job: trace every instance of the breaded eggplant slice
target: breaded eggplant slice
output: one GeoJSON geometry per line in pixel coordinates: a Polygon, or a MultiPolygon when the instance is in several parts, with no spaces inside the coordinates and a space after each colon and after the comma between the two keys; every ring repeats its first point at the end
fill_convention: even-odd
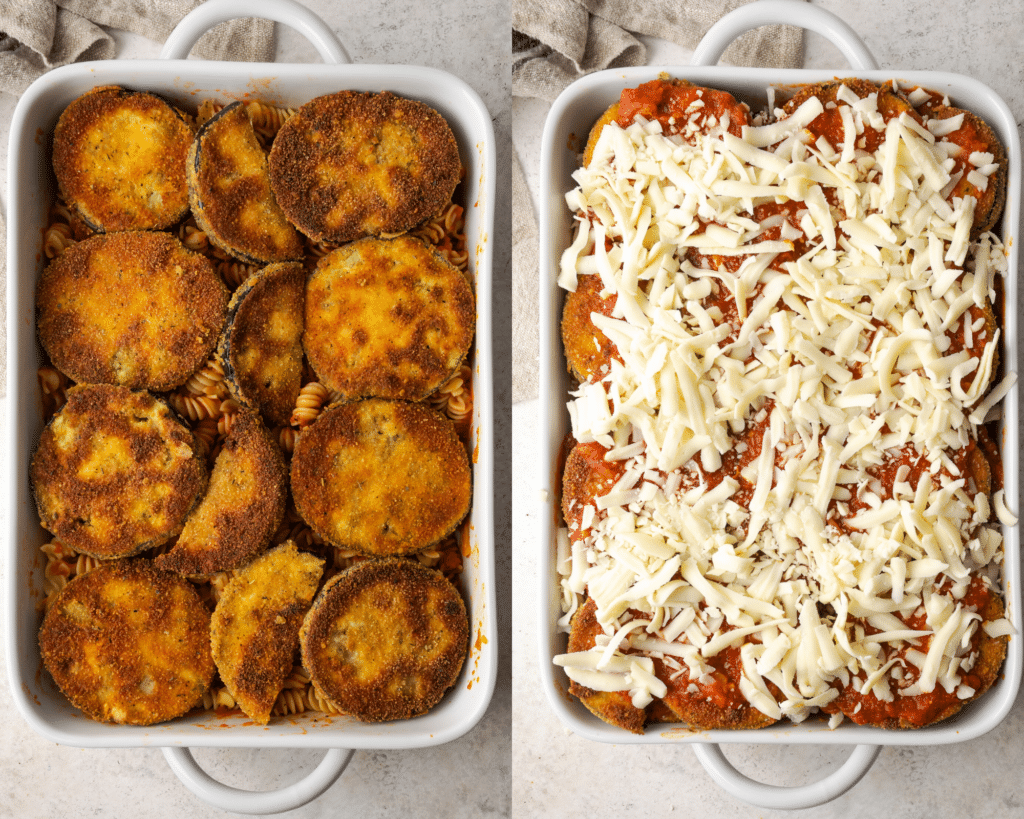
{"type": "Polygon", "coordinates": [[[423,400],[458,372],[473,340],[475,321],[474,293],[464,274],[415,237],[403,236],[388,240],[368,238],[341,247],[322,258],[306,284],[304,350],[319,381],[348,400],[365,396],[423,400]]]}
{"type": "MultiPolygon", "coordinates": [[[[635,734],[643,734],[647,718],[645,710],[634,706],[628,690],[616,691],[596,691],[574,681],[570,681],[569,693],[575,696],[592,713],[604,722],[624,729],[635,734]]],[[[595,646],[597,636],[605,632],[596,617],[596,602],[588,598],[572,617],[568,642],[568,653],[587,651],[595,646]]]]}
{"type": "MultiPolygon", "coordinates": [[[[789,117],[805,102],[812,97],[817,97],[826,109],[805,126],[805,130],[816,137],[824,136],[835,149],[841,148],[844,142],[844,124],[839,107],[849,105],[839,97],[839,89],[844,86],[861,100],[877,94],[877,109],[885,123],[905,113],[920,122],[920,116],[903,93],[894,87],[891,81],[879,86],[870,81],[854,78],[844,78],[806,86],[802,89],[783,106],[784,116],[789,117]]],[[[866,122],[863,132],[856,138],[855,147],[873,154],[885,139],[886,129],[884,123],[877,129],[866,122]]]]}
{"type": "Polygon", "coordinates": [[[203,576],[240,567],[266,548],[283,519],[287,494],[287,469],[277,444],[254,412],[243,410],[237,414],[214,464],[207,493],[186,521],[179,537],[171,550],[157,557],[155,562],[158,567],[191,576],[203,576]]]}
{"type": "Polygon", "coordinates": [[[329,407],[298,437],[291,463],[291,485],[297,510],[314,531],[331,544],[367,555],[382,556],[417,553],[437,543],[452,532],[470,509],[471,477],[468,455],[451,421],[423,404],[383,399],[368,399],[329,407]]]}
{"type": "Polygon", "coordinates": [[[127,232],[96,236],[70,246],[46,268],[38,283],[36,294],[38,338],[54,364],[76,382],[107,383],[166,392],[186,381],[209,357],[225,323],[229,294],[209,259],[184,247],[173,235],[157,232],[127,232]]]}
{"type": "Polygon", "coordinates": [[[38,637],[43,663],[68,700],[92,719],[122,724],[147,725],[174,719],[199,704],[215,673],[209,638],[210,615],[192,584],[173,574],[155,569],[147,560],[135,559],[106,563],[72,580],[57,596],[45,615],[38,637]]]}
{"type": "MultiPolygon", "coordinates": [[[[970,642],[970,652],[975,658],[969,670],[961,673],[962,683],[973,691],[962,700],[955,689],[952,694],[946,693],[941,683],[936,683],[933,692],[904,695],[900,690],[918,682],[920,671],[913,663],[902,659],[899,664],[904,668],[904,678],[898,682],[889,678],[893,696],[892,701],[880,701],[873,692],[860,694],[863,678],[851,678],[849,684],[839,687],[840,695],[822,710],[831,713],[841,712],[854,723],[893,730],[921,728],[947,719],[987,692],[998,677],[1005,659],[1009,636],[991,637],[984,631],[983,624],[1002,618],[1005,610],[998,592],[991,588],[985,579],[977,576],[971,579],[967,600],[970,606],[971,597],[982,600],[976,611],[982,617],[970,642]]],[[[926,653],[933,637],[915,639],[915,650],[926,653]]],[[[901,655],[909,644],[901,642],[892,644],[891,656],[901,655]]],[[[909,626],[928,628],[915,623],[909,626]]]]}
{"type": "Polygon", "coordinates": [[[685,141],[694,142],[696,134],[720,134],[726,131],[741,138],[743,126],[750,123],[749,107],[724,90],[699,86],[685,80],[663,77],[622,90],[615,118],[620,127],[627,128],[639,117],[660,123],[665,134],[678,136],[685,141]]]}
{"type": "Polygon", "coordinates": [[[418,101],[401,98],[389,92],[371,93],[343,91],[310,100],[283,124],[275,139],[269,156],[271,184],[277,201],[290,221],[311,240],[338,244],[367,236],[400,233],[439,213],[452,196],[462,172],[457,143],[448,124],[438,112],[418,101]]]}
{"type": "Polygon", "coordinates": [[[596,442],[583,442],[575,445],[566,459],[562,479],[562,509],[564,518],[570,529],[570,538],[574,541],[584,538],[591,531],[583,526],[584,509],[589,505],[593,505],[596,498],[606,495],[625,472],[626,460],[605,460],[608,449],[596,442]]]}
{"type": "Polygon", "coordinates": [[[103,559],[124,557],[161,544],[180,532],[187,516],[207,486],[208,474],[194,434],[178,420],[176,415],[162,402],[146,392],[111,385],[87,385],[68,390],[67,402],[44,429],[29,470],[42,525],[74,550],[103,559]]]}
{"type": "Polygon", "coordinates": [[[953,155],[954,165],[950,175],[962,175],[948,196],[949,202],[958,197],[973,196],[976,200],[971,238],[976,239],[983,233],[994,228],[1005,204],[1008,162],[1004,146],[989,125],[974,113],[946,105],[938,105],[930,109],[929,120],[945,120],[962,115],[962,122],[959,128],[941,137],[938,141],[952,143],[959,150],[953,155]],[[987,181],[973,180],[970,175],[977,165],[983,166],[993,164],[998,165],[993,171],[983,178],[987,181]],[[973,156],[977,162],[971,162],[973,156]]]}
{"type": "Polygon", "coordinates": [[[592,159],[596,145],[604,126],[617,120],[619,107],[619,103],[617,102],[608,108],[596,122],[589,132],[587,141],[584,152],[582,165],[585,167],[589,166],[592,159]]]}
{"type": "Polygon", "coordinates": [[[458,677],[468,651],[468,619],[464,602],[455,587],[439,572],[409,560],[390,558],[360,562],[329,580],[306,615],[300,634],[302,663],[320,695],[343,712],[371,722],[405,719],[424,714],[439,702],[458,677]]]}
{"type": "Polygon", "coordinates": [[[656,673],[669,689],[663,701],[680,721],[698,730],[755,730],[774,724],[778,720],[765,714],[749,703],[741,692],[742,665],[739,646],[729,646],[712,657],[704,658],[710,669],[706,677],[692,679],[686,671],[672,680],[672,671],[660,660],[655,660],[656,673]]]}
{"type": "Polygon", "coordinates": [[[227,324],[219,342],[217,356],[225,372],[225,380],[233,397],[242,404],[259,412],[270,425],[287,425],[302,386],[303,366],[302,335],[303,331],[306,272],[300,263],[281,263],[268,266],[250,276],[234,293],[229,304],[227,324]]]}
{"type": "Polygon", "coordinates": [[[562,316],[561,331],[568,369],[572,376],[581,382],[599,379],[608,374],[613,360],[622,360],[616,346],[593,322],[592,314],[596,313],[610,317],[617,302],[617,295],[601,296],[604,286],[599,275],[584,274],[578,277],[576,290],[566,295],[562,316]]]}
{"type": "Polygon", "coordinates": [[[189,199],[196,222],[214,244],[232,256],[250,264],[264,265],[268,263],[301,260],[304,246],[301,236],[289,222],[274,198],[270,185],[267,157],[260,145],[243,103],[234,101],[201,126],[190,148],[186,167],[189,199]]]}
{"type": "Polygon", "coordinates": [[[694,85],[688,81],[664,76],[636,87],[623,89],[619,100],[606,110],[590,130],[582,164],[589,167],[598,140],[605,125],[615,121],[622,129],[628,128],[638,116],[650,121],[659,120],[666,135],[679,135],[682,139],[693,142],[693,134],[721,133],[726,130],[737,137],[742,137],[742,127],[751,123],[749,107],[722,90],[694,85]]]}
{"type": "Polygon", "coordinates": [[[108,86],[93,90],[72,102],[62,113],[54,130],[52,160],[61,194],[87,225],[97,232],[169,228],[186,216],[189,206],[185,172],[186,157],[194,134],[194,128],[183,113],[155,94],[108,86]]]}
{"type": "Polygon", "coordinates": [[[298,645],[299,629],[315,595],[323,571],[324,561],[311,554],[300,552],[290,540],[263,554],[235,573],[222,592],[212,616],[210,633],[213,656],[219,675],[240,708],[259,724],[267,725],[276,700],[292,667],[298,645]]]}

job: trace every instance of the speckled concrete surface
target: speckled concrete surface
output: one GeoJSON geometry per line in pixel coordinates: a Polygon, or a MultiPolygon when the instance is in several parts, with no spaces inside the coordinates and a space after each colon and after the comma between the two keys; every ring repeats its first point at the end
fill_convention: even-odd
{"type": "MultiPolygon", "coordinates": [[[[514,546],[513,654],[514,688],[513,725],[513,803],[516,817],[562,816],[577,813],[596,819],[626,815],[652,817],[782,817],[790,814],[751,808],[718,788],[706,774],[689,747],[601,745],[576,737],[560,725],[539,687],[534,553],[537,534],[538,487],[538,459],[537,401],[517,405],[513,410],[514,458],[513,510],[514,546]]],[[[798,814],[826,819],[873,816],[891,819],[950,819],[969,816],[1024,817],[1024,783],[1019,773],[1024,763],[1024,699],[1021,695],[1005,722],[983,738],[953,746],[884,748],[870,772],[851,792],[827,805],[798,814]]],[[[964,5],[950,0],[874,3],[869,0],[815,2],[845,19],[862,37],[883,68],[943,70],[969,75],[989,85],[1010,105],[1019,125],[1024,117],[1024,63],[1020,58],[1024,21],[1018,7],[1010,14],[1005,4],[987,1],[964,5]]],[[[840,766],[850,750],[824,746],[760,747],[739,745],[726,748],[727,757],[745,774],[760,781],[781,785],[810,783],[840,766]]],[[[513,101],[514,146],[536,191],[539,138],[547,105],[533,100],[513,101]]],[[[815,34],[808,37],[805,67],[846,66],[836,49],[815,34]]],[[[649,40],[651,63],[689,62],[689,53],[667,44],[649,40]]]]}
{"type": "MultiPolygon", "coordinates": [[[[354,62],[415,64],[435,67],[459,76],[478,92],[491,114],[497,136],[498,196],[494,234],[494,311],[496,435],[498,471],[495,478],[498,632],[508,634],[510,623],[510,352],[510,268],[508,163],[510,158],[509,13],[505,0],[476,0],[471,4],[449,0],[427,4],[409,0],[370,0],[362,4],[339,4],[326,0],[304,0],[340,36],[354,62]]],[[[504,817],[510,815],[511,646],[506,638],[499,651],[499,680],[491,706],[478,726],[461,739],[440,747],[411,751],[357,751],[345,774],[317,802],[283,815],[306,818],[343,816],[378,817],[504,817]]],[[[159,750],[85,750],[59,746],[36,735],[18,714],[8,694],[4,666],[0,711],[0,817],[107,817],[117,819],[224,816],[188,792],[168,768],[159,750]]],[[[226,784],[252,790],[271,790],[299,780],[321,760],[322,752],[201,749],[195,754],[203,768],[226,784]]],[[[295,31],[278,26],[278,62],[320,62],[313,48],[295,31]]],[[[157,57],[160,44],[115,31],[119,58],[157,57]]],[[[5,187],[7,130],[16,100],[0,93],[0,179],[5,187]]],[[[5,417],[0,403],[0,428],[5,417]]],[[[0,194],[6,211],[6,192],[0,194]]]]}

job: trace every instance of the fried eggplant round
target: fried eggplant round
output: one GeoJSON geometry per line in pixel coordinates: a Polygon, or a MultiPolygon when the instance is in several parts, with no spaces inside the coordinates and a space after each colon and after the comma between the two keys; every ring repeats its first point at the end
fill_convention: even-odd
{"type": "Polygon", "coordinates": [[[409,560],[387,558],[360,562],[330,580],[317,597],[303,623],[300,635],[302,662],[319,694],[342,711],[365,721],[377,722],[411,718],[429,712],[455,683],[467,655],[469,629],[465,605],[457,590],[441,573],[409,560]]]}
{"type": "Polygon", "coordinates": [[[619,103],[617,102],[608,108],[596,122],[589,132],[587,142],[584,151],[582,165],[587,168],[590,164],[598,141],[605,125],[616,121],[618,117],[619,103]]]}
{"type": "Polygon", "coordinates": [[[283,520],[288,486],[287,468],[277,444],[254,412],[242,410],[236,416],[213,466],[208,491],[186,521],[178,539],[170,551],[157,557],[155,562],[160,568],[191,576],[203,576],[240,567],[266,548],[283,520]]]}
{"type": "Polygon", "coordinates": [[[291,461],[291,486],[297,510],[312,529],[328,543],[367,555],[386,556],[421,552],[451,533],[468,512],[471,492],[471,475],[468,457],[451,421],[425,405],[386,399],[368,399],[330,407],[299,435],[291,461]]]}
{"type": "Polygon", "coordinates": [[[592,314],[596,313],[610,317],[618,300],[614,294],[602,297],[601,292],[605,288],[599,275],[586,274],[579,276],[576,290],[567,294],[562,314],[561,331],[569,372],[580,382],[601,378],[608,374],[613,360],[622,360],[617,347],[593,322],[592,314]]]}
{"type": "Polygon", "coordinates": [[[248,263],[260,265],[302,259],[304,246],[302,238],[287,219],[274,198],[270,185],[267,157],[260,145],[243,103],[236,102],[228,105],[207,121],[200,129],[190,148],[186,165],[189,199],[196,222],[214,244],[232,256],[248,263]]]}
{"type": "Polygon", "coordinates": [[[316,592],[323,570],[324,561],[314,555],[299,551],[293,541],[287,541],[257,558],[236,572],[222,591],[211,620],[211,641],[213,656],[220,677],[241,709],[259,724],[267,725],[276,700],[291,669],[298,645],[299,630],[316,592]]]}
{"type": "Polygon", "coordinates": [[[956,145],[958,150],[953,157],[954,164],[951,174],[963,174],[949,195],[950,202],[955,197],[973,196],[976,200],[971,238],[976,239],[983,233],[994,228],[1002,212],[1006,199],[1007,170],[1008,162],[1005,148],[990,126],[974,113],[946,105],[939,105],[931,108],[928,118],[942,120],[962,116],[962,125],[941,139],[956,145]],[[998,165],[992,173],[984,177],[985,183],[973,179],[970,173],[974,168],[971,159],[988,153],[990,161],[982,163],[998,165]]]}
{"type": "Polygon", "coordinates": [[[42,525],[74,550],[103,559],[125,557],[164,543],[181,530],[187,516],[206,487],[208,475],[195,438],[166,405],[148,393],[110,385],[88,385],[69,389],[67,402],[44,429],[31,464],[30,475],[42,525]]]}
{"type": "Polygon", "coordinates": [[[420,400],[437,390],[459,370],[474,336],[475,308],[472,289],[463,273],[416,238],[404,236],[389,240],[370,238],[342,246],[322,259],[306,284],[304,349],[318,380],[347,400],[363,397],[381,397],[420,400]]]}
{"type": "MultiPolygon", "coordinates": [[[[632,733],[643,735],[647,717],[645,710],[634,706],[628,690],[614,691],[596,691],[571,680],[569,692],[574,696],[592,713],[606,723],[622,728],[632,733]]],[[[571,620],[568,647],[569,653],[586,651],[594,647],[597,636],[604,633],[601,625],[596,618],[596,603],[591,599],[587,599],[578,609],[571,620]]]]}
{"type": "MultiPolygon", "coordinates": [[[[987,691],[999,676],[1007,652],[1008,636],[990,637],[981,625],[1002,618],[1005,612],[1002,600],[983,578],[973,577],[964,602],[969,605],[980,598],[980,603],[973,606],[981,619],[966,651],[960,646],[951,647],[958,651],[952,662],[963,662],[962,652],[973,658],[973,664],[961,673],[961,684],[971,690],[961,699],[959,689],[947,693],[941,683],[935,683],[931,692],[903,693],[904,689],[916,688],[921,673],[919,668],[904,657],[909,647],[926,654],[933,636],[918,638],[914,647],[904,640],[892,645],[886,659],[894,659],[904,673],[898,682],[890,677],[893,696],[887,701],[879,700],[872,691],[862,695],[863,678],[851,677],[847,685],[838,685],[840,695],[822,710],[831,713],[840,712],[857,724],[890,729],[911,729],[924,727],[948,719],[987,691]]],[[[922,622],[912,622],[907,626],[928,629],[922,622]]]]}
{"type": "Polygon", "coordinates": [[[72,102],[62,113],[54,130],[52,160],[60,191],[66,202],[90,228],[98,232],[169,228],[186,216],[189,205],[185,175],[186,159],[193,136],[193,128],[184,114],[161,98],[151,93],[131,91],[114,85],[95,89],[72,102]]]}
{"type": "MultiPolygon", "coordinates": [[[[844,125],[839,107],[849,104],[839,98],[840,88],[844,86],[861,100],[876,94],[877,100],[877,109],[885,123],[905,114],[920,122],[921,118],[905,95],[889,81],[880,86],[870,81],[854,78],[843,78],[805,86],[783,106],[784,116],[789,116],[811,97],[817,97],[826,109],[806,126],[806,130],[815,137],[824,136],[834,148],[843,145],[844,125]]],[[[884,141],[886,130],[883,124],[882,128],[866,127],[856,140],[856,146],[873,154],[884,141]]]]}
{"type": "Polygon", "coordinates": [[[55,598],[44,618],[38,637],[44,665],[68,700],[92,719],[122,724],[148,725],[177,718],[199,704],[215,673],[209,638],[210,615],[194,587],[181,577],[154,568],[148,561],[135,559],[106,563],[72,580],[55,598]]]}
{"type": "Polygon", "coordinates": [[[187,249],[172,235],[158,232],[127,232],[96,236],[70,246],[43,271],[36,292],[38,338],[55,365],[77,382],[108,383],[163,392],[180,385],[207,360],[225,323],[229,294],[209,259],[187,249]]]}
{"type": "Polygon", "coordinates": [[[258,411],[270,425],[287,425],[301,389],[303,372],[303,356],[302,341],[306,279],[304,268],[298,263],[282,263],[268,266],[250,276],[234,293],[228,306],[227,324],[218,344],[217,356],[225,372],[225,380],[233,397],[243,405],[258,411]]]}
{"type": "Polygon", "coordinates": [[[274,141],[269,158],[271,183],[276,199],[289,220],[311,240],[338,244],[369,235],[401,233],[439,213],[452,196],[462,171],[457,143],[447,122],[438,112],[418,101],[401,98],[389,92],[369,93],[345,91],[314,98],[283,124],[274,141]]]}

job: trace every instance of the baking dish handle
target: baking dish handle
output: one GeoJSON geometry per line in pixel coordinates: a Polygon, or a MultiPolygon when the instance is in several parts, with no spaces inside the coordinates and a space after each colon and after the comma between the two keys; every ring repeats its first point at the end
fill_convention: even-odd
{"type": "Polygon", "coordinates": [[[712,66],[717,64],[724,51],[738,36],[751,29],[770,24],[788,24],[813,31],[825,37],[835,45],[855,70],[877,70],[879,66],[871,52],[857,34],[843,21],[832,13],[801,0],[762,0],[738,8],[724,16],[711,27],[694,50],[691,64],[695,66],[712,66]]]}
{"type": "Polygon", "coordinates": [[[163,59],[185,59],[199,38],[208,30],[217,24],[238,18],[255,16],[285,24],[303,34],[311,43],[325,62],[330,64],[349,63],[350,59],[345,49],[335,34],[322,19],[294,0],[259,0],[258,4],[250,0],[208,0],[182,18],[166,40],[159,56],[163,59]]]}
{"type": "Polygon", "coordinates": [[[163,752],[169,766],[187,788],[210,805],[224,811],[243,814],[258,815],[274,814],[292,810],[307,804],[322,795],[345,770],[353,754],[352,749],[330,749],[317,767],[300,781],[276,791],[247,791],[226,785],[214,779],[200,768],[189,748],[177,747],[162,747],[163,752]]]}
{"type": "Polygon", "coordinates": [[[719,786],[737,798],[759,808],[779,810],[799,810],[822,805],[844,794],[860,781],[870,768],[879,754],[882,746],[866,745],[857,745],[850,756],[842,766],[824,779],[806,785],[790,787],[769,785],[752,780],[737,770],[726,758],[719,744],[693,744],[694,753],[706,771],[719,786]]]}

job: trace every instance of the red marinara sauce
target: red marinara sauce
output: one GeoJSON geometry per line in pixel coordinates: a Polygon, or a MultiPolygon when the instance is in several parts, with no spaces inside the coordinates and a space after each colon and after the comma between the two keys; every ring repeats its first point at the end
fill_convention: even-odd
{"type": "Polygon", "coordinates": [[[658,79],[643,84],[636,88],[624,89],[621,93],[616,121],[623,129],[631,125],[637,116],[659,121],[666,133],[678,131],[685,120],[692,120],[701,129],[707,127],[709,118],[714,117],[719,124],[725,116],[729,118],[728,132],[739,138],[742,134],[742,127],[750,122],[748,107],[739,102],[729,93],[714,89],[704,88],[683,82],[658,79]],[[698,101],[703,102],[702,106],[688,113],[689,106],[698,101]]]}
{"type": "MultiPolygon", "coordinates": [[[[872,693],[860,694],[855,687],[863,684],[863,680],[855,679],[841,690],[840,696],[822,710],[828,713],[841,712],[856,724],[881,725],[892,722],[900,722],[915,727],[923,727],[938,719],[951,707],[962,703],[955,689],[949,693],[938,683],[931,692],[907,696],[900,695],[898,687],[894,692],[893,700],[889,702],[881,701],[872,693]]],[[[992,589],[979,578],[974,578],[959,603],[979,613],[985,609],[993,593],[992,589]]],[[[973,670],[963,675],[962,682],[978,692],[982,684],[981,678],[973,670]]],[[[925,615],[921,613],[906,619],[907,627],[916,630],[926,630],[925,615]]],[[[903,662],[908,674],[900,684],[909,685],[917,681],[920,672],[912,663],[903,662]]],[[[918,638],[916,650],[927,653],[932,636],[918,638]]],[[[971,651],[978,651],[982,635],[980,626],[972,636],[971,651]]],[[[905,643],[894,652],[903,659],[909,646],[905,643]]],[[[877,633],[877,629],[865,626],[866,633],[877,633]]]]}

